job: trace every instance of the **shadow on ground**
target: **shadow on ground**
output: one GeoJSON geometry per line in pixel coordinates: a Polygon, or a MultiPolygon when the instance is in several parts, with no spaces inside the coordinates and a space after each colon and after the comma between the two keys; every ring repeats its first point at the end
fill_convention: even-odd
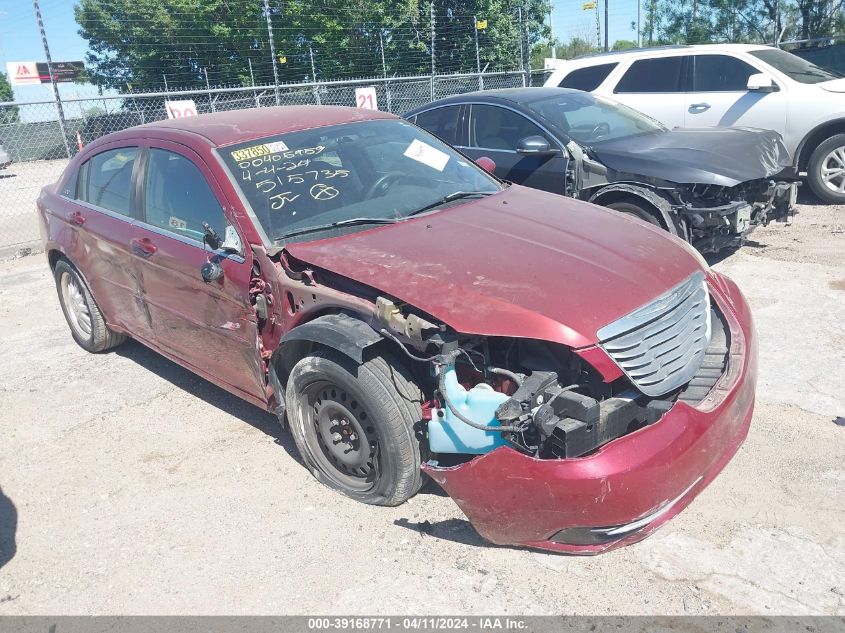
{"type": "Polygon", "coordinates": [[[10,498],[6,496],[0,487],[0,569],[15,556],[16,551],[17,510],[10,498]]]}
{"type": "Polygon", "coordinates": [[[167,381],[176,387],[196,397],[239,420],[248,424],[261,431],[274,439],[275,443],[284,448],[297,462],[302,463],[291,435],[283,430],[276,416],[249,403],[206,380],[136,341],[130,340],[115,350],[115,354],[130,360],[167,381]]]}

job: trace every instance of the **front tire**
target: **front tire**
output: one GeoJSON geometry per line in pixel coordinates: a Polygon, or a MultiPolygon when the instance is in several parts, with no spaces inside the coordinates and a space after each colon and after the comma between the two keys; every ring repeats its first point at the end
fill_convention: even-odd
{"type": "Polygon", "coordinates": [[[834,204],[845,204],[845,134],[839,134],[829,138],[820,144],[812,153],[808,165],[808,182],[813,193],[823,201],[834,204]]]}
{"type": "Polygon", "coordinates": [[[633,202],[625,200],[611,203],[605,206],[611,209],[636,217],[646,222],[659,227],[664,228],[652,211],[648,209],[643,205],[639,205],[633,202]]]}
{"type": "Polygon", "coordinates": [[[82,277],[67,260],[61,259],[55,265],[54,274],[61,307],[74,339],[84,349],[93,353],[103,352],[119,345],[125,341],[126,337],[109,329],[101,312],[82,277]]]}
{"type": "Polygon", "coordinates": [[[298,362],[292,369],[286,385],[286,401],[289,426],[302,459],[320,482],[354,499],[369,504],[389,506],[399,505],[415,494],[422,484],[420,445],[413,428],[422,420],[421,392],[404,367],[389,355],[378,355],[360,364],[334,350],[318,349],[298,362]]]}

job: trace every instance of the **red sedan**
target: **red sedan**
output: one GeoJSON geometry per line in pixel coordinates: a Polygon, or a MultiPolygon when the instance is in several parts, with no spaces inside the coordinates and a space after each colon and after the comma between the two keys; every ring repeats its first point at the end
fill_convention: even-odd
{"type": "Polygon", "coordinates": [[[321,482],[367,504],[396,505],[418,492],[426,472],[449,493],[484,537],[495,543],[592,554],[641,539],[684,508],[725,466],[747,434],[754,404],[756,346],[749,308],[734,282],[712,271],[691,247],[649,224],[585,203],[500,182],[461,154],[408,122],[381,112],[310,106],[228,112],[149,124],[102,137],[79,153],[56,184],[45,187],[38,201],[43,242],[72,335],[84,349],[100,353],[132,337],[240,397],[277,414],[289,426],[305,463],[321,482]]]}

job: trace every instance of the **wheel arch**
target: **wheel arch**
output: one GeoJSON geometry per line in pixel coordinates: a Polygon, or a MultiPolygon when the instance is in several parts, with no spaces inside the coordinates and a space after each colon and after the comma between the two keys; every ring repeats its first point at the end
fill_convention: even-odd
{"type": "Polygon", "coordinates": [[[317,348],[332,349],[348,357],[359,364],[364,362],[366,352],[383,343],[386,339],[368,324],[361,315],[351,315],[344,312],[332,312],[319,315],[310,320],[295,327],[282,336],[270,362],[270,379],[272,388],[277,394],[277,404],[283,408],[284,387],[294,365],[317,348]]]}
{"type": "Polygon", "coordinates": [[[796,165],[799,171],[805,171],[808,167],[809,161],[812,154],[816,147],[827,139],[837,134],[845,133],[845,117],[820,124],[806,135],[799,145],[796,151],[797,161],[796,165]]]}
{"type": "Polygon", "coordinates": [[[676,236],[682,236],[678,226],[677,214],[673,212],[671,202],[657,191],[640,185],[624,183],[618,183],[602,187],[592,194],[588,201],[601,206],[606,206],[615,202],[630,201],[644,205],[647,209],[651,210],[664,229],[676,236]]]}

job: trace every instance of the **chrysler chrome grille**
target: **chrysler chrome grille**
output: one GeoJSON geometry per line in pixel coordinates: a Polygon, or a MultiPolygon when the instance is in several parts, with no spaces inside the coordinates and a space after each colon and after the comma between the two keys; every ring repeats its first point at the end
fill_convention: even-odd
{"type": "Polygon", "coordinates": [[[664,395],[686,384],[696,373],[710,343],[711,331],[710,301],[704,275],[700,270],[672,289],[645,305],[599,330],[597,334],[602,347],[641,392],[650,396],[664,395]]]}

